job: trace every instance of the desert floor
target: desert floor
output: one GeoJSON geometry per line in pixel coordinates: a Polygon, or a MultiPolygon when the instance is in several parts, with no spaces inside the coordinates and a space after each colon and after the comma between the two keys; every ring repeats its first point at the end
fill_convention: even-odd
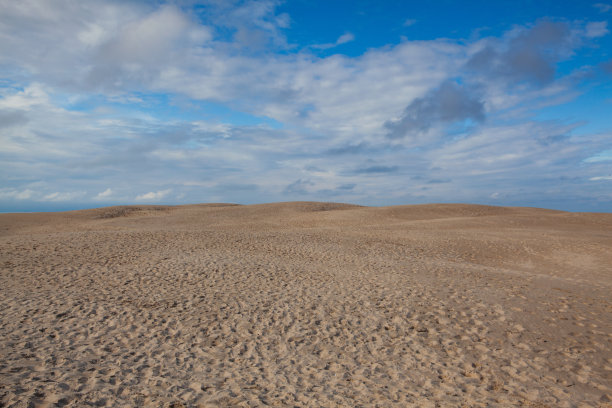
{"type": "Polygon", "coordinates": [[[374,208],[322,203],[283,203],[243,206],[215,204],[172,207],[117,207],[61,213],[0,214],[0,407],[52,406],[255,407],[263,406],[316,407],[467,406],[612,407],[612,214],[569,213],[549,210],[461,205],[433,205],[374,208]]]}

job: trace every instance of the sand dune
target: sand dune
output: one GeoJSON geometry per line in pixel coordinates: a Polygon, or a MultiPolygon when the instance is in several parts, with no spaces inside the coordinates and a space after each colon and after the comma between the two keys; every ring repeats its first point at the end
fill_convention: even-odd
{"type": "Polygon", "coordinates": [[[316,407],[467,406],[612,407],[612,214],[569,213],[538,209],[459,205],[429,205],[374,208],[328,203],[281,203],[245,206],[214,204],[172,207],[160,206],[117,207],[61,213],[0,214],[0,407],[51,406],[256,407],[265,406],[316,407]]]}

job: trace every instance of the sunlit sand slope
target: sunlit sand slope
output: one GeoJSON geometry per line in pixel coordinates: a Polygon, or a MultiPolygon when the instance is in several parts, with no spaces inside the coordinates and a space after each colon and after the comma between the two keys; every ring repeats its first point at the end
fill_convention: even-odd
{"type": "Polygon", "coordinates": [[[232,407],[289,406],[293,407],[516,406],[541,407],[612,406],[612,214],[582,214],[526,208],[508,208],[466,205],[433,205],[374,208],[324,203],[282,203],[245,206],[214,204],[176,207],[118,207],[53,214],[0,214],[0,406],[97,406],[232,407]]]}

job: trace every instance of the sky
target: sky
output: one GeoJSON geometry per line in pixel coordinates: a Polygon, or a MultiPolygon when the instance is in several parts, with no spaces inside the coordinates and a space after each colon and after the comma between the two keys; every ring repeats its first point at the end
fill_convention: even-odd
{"type": "Polygon", "coordinates": [[[0,0],[0,212],[67,210],[125,204],[177,204],[224,202],[245,204],[284,201],[333,201],[375,206],[451,202],[538,207],[575,211],[612,211],[612,2],[575,0],[507,1],[316,1],[310,0],[210,1],[0,0]]]}

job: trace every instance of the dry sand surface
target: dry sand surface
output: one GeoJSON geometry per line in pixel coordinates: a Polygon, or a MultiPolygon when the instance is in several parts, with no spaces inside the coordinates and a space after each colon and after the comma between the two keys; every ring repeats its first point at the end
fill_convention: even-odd
{"type": "Polygon", "coordinates": [[[467,406],[612,407],[612,214],[570,213],[538,209],[456,205],[434,205],[375,208],[319,203],[283,203],[251,206],[201,205],[174,207],[118,207],[62,213],[0,214],[0,407],[54,406],[253,407],[263,406],[318,407],[467,406]]]}

